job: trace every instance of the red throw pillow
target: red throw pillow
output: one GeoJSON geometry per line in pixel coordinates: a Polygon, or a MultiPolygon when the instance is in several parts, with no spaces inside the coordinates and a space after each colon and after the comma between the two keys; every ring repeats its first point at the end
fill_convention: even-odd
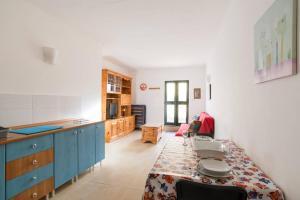
{"type": "Polygon", "coordinates": [[[190,126],[189,124],[181,124],[180,128],[179,129],[176,133],[176,136],[183,136],[183,133],[187,132],[190,126]]]}

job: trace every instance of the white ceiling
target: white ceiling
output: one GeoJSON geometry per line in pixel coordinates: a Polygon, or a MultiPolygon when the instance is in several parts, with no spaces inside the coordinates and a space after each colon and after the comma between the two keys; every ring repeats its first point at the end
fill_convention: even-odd
{"type": "Polygon", "coordinates": [[[71,25],[80,29],[95,39],[102,47],[103,56],[135,68],[142,67],[164,67],[195,66],[204,65],[216,38],[224,16],[231,0],[26,0],[31,2],[50,14],[61,18],[71,25]]]}

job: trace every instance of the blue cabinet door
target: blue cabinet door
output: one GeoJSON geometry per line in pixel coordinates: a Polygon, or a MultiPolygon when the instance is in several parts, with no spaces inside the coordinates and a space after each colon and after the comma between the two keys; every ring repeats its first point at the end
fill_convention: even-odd
{"type": "Polygon", "coordinates": [[[95,125],[90,125],[88,126],[83,127],[79,129],[78,130],[78,173],[80,173],[91,167],[95,164],[95,125]]]}
{"type": "Polygon", "coordinates": [[[5,200],[5,145],[0,145],[0,200],[5,200]]]}
{"type": "Polygon", "coordinates": [[[99,162],[105,158],[105,134],[104,123],[102,122],[97,124],[96,125],[96,156],[96,163],[99,162]]]}
{"type": "Polygon", "coordinates": [[[78,129],[68,131],[54,134],[54,149],[55,157],[54,166],[54,170],[55,188],[57,188],[77,175],[78,169],[78,156],[77,139],[78,129]]]}

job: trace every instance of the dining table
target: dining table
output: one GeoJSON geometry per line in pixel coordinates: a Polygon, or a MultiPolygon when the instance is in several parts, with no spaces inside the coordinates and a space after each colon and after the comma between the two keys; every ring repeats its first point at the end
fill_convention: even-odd
{"type": "Polygon", "coordinates": [[[224,186],[234,186],[244,188],[248,195],[248,200],[284,200],[284,195],[282,191],[254,162],[250,157],[246,155],[245,151],[233,142],[229,140],[216,140],[226,146],[228,150],[225,154],[224,159],[228,165],[232,168],[232,173],[227,178],[217,178],[204,175],[198,172],[198,164],[201,158],[201,157],[197,152],[193,150],[191,140],[188,140],[186,147],[183,145],[184,141],[184,137],[174,137],[169,138],[150,172],[146,181],[145,189],[143,195],[143,200],[176,200],[176,183],[181,180],[187,180],[204,184],[224,186]]]}

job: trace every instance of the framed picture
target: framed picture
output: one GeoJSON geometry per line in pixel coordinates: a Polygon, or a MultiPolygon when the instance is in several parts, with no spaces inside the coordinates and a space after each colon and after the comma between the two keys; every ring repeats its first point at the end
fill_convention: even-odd
{"type": "Polygon", "coordinates": [[[272,5],[255,25],[255,82],[260,83],[279,78],[295,75],[297,72],[297,0],[276,0],[273,5],[272,5]]]}
{"type": "Polygon", "coordinates": [[[201,88],[194,88],[194,99],[201,99],[201,88]]]}

